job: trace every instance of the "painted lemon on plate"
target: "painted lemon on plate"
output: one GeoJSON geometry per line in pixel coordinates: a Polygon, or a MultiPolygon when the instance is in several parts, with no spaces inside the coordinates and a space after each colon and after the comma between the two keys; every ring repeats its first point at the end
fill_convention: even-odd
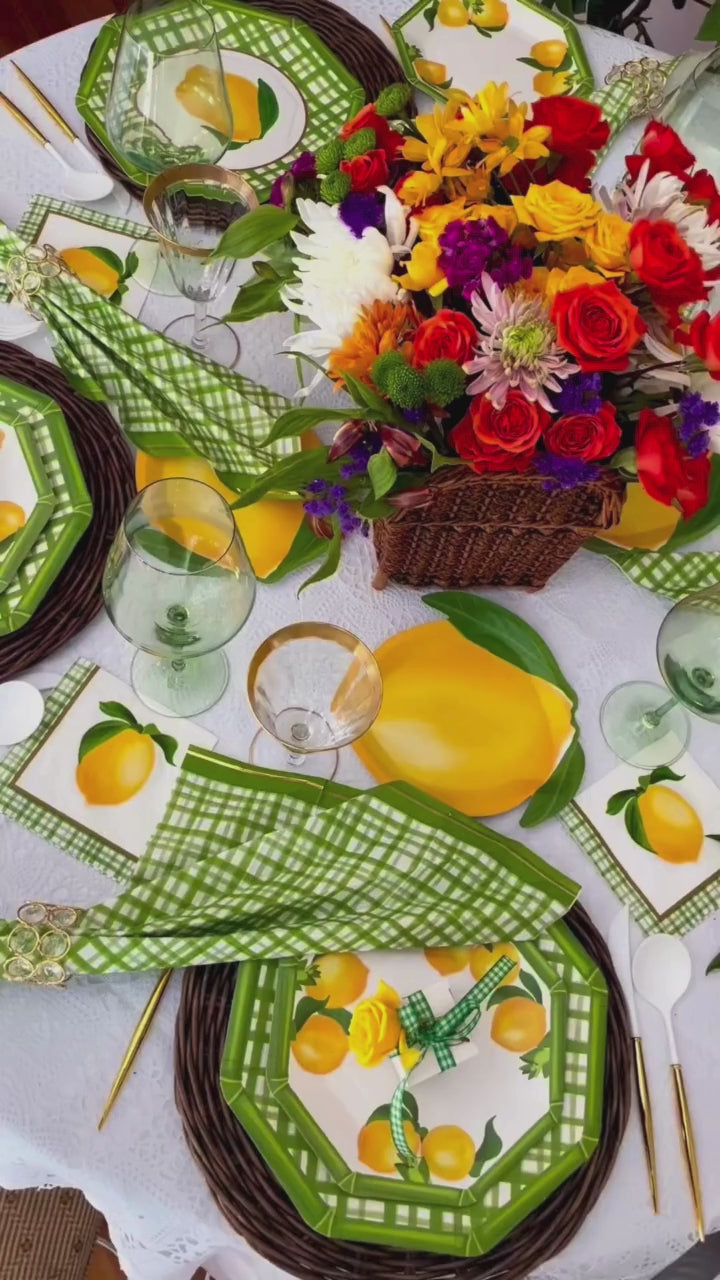
{"type": "Polygon", "coordinates": [[[175,739],[161,733],[154,724],[142,726],[129,709],[119,702],[99,703],[99,709],[106,717],[86,731],[80,742],[75,777],[77,787],[88,805],[111,806],[125,804],[143,789],[152,775],[156,762],[156,748],[160,748],[168,764],[173,764],[178,745],[175,739]]]}
{"type": "Polygon", "coordinates": [[[444,976],[460,972],[467,967],[470,957],[470,949],[461,947],[443,947],[439,948],[427,948],[424,952],[425,957],[430,966],[440,974],[444,976]]]}
{"type": "Polygon", "coordinates": [[[503,942],[487,946],[481,945],[471,949],[469,960],[471,974],[475,981],[479,981],[501,957],[507,957],[514,961],[515,966],[499,984],[499,986],[514,984],[518,977],[521,962],[518,951],[511,942],[503,942]]]}
{"type": "Polygon", "coordinates": [[[622,548],[656,550],[664,546],[676,529],[681,517],[680,511],[676,508],[659,503],[648,495],[640,483],[634,482],[626,486],[626,496],[619,522],[609,530],[599,532],[596,536],[602,540],[622,548]]]}
{"type": "Polygon", "coordinates": [[[572,83],[572,73],[564,71],[560,72],[544,70],[533,76],[533,88],[540,97],[562,95],[568,93],[572,83]]]}
{"type": "Polygon", "coordinates": [[[74,247],[61,250],[59,256],[80,281],[99,295],[117,304],[121,302],[128,290],[128,281],[134,274],[139,264],[138,256],[132,249],[124,260],[114,251],[102,246],[74,247]]]}
{"type": "Polygon", "coordinates": [[[391,637],[375,652],[383,680],[383,704],[374,725],[354,747],[362,763],[378,782],[404,780],[471,816],[487,816],[511,810],[531,797],[550,777],[573,737],[571,700],[550,682],[529,674],[460,635],[448,621],[436,621],[416,627],[391,637]]]}
{"type": "Polygon", "coordinates": [[[448,74],[446,66],[435,61],[422,58],[418,58],[412,63],[417,77],[429,84],[436,86],[446,85],[448,81],[448,74]]]}
{"type": "MultiPolygon", "coordinates": [[[[261,138],[277,120],[279,112],[277,97],[269,84],[261,79],[256,82],[238,74],[227,72],[224,76],[232,119],[232,142],[241,145],[261,138]]],[[[225,133],[226,127],[225,111],[218,99],[217,75],[207,67],[197,65],[190,68],[175,90],[176,98],[188,113],[221,133],[225,133]]]]}
{"type": "Polygon", "coordinates": [[[503,29],[507,24],[509,17],[507,4],[502,0],[469,0],[470,21],[477,28],[481,30],[496,31],[503,29]]]}
{"type": "Polygon", "coordinates": [[[623,813],[626,828],[633,841],[666,862],[678,864],[695,862],[700,858],[705,837],[703,825],[695,809],[676,788],[665,785],[668,781],[676,783],[683,781],[683,775],[677,775],[669,767],[658,767],[650,774],[639,777],[637,787],[618,792],[608,800],[607,811],[611,815],[623,813]]]}
{"type": "Polygon", "coordinates": [[[468,25],[470,21],[468,9],[462,0],[440,0],[437,10],[436,19],[440,25],[448,27],[462,27],[468,25]]]}
{"type": "Polygon", "coordinates": [[[564,41],[557,39],[547,39],[535,43],[530,50],[530,57],[544,68],[555,70],[562,64],[568,53],[568,46],[564,41]]]}
{"type": "Polygon", "coordinates": [[[512,1053],[523,1054],[535,1049],[545,1037],[547,1029],[547,1013],[542,1004],[528,997],[520,996],[513,996],[499,1004],[495,1009],[491,1027],[491,1038],[496,1044],[512,1053]]]}
{"type": "MultiPolygon", "coordinates": [[[[360,1131],[358,1138],[358,1157],[361,1162],[376,1173],[383,1174],[392,1174],[396,1172],[396,1166],[402,1158],[395,1148],[389,1121],[384,1119],[369,1121],[360,1131]]],[[[421,1142],[419,1135],[410,1121],[403,1121],[403,1127],[406,1140],[414,1155],[419,1155],[421,1142]]]]}
{"type": "Polygon", "coordinates": [[[1,500],[0,505],[0,543],[11,537],[26,523],[26,517],[23,508],[18,504],[9,500],[1,500]]]}
{"type": "Polygon", "coordinates": [[[474,1163],[476,1154],[474,1141],[469,1134],[457,1125],[442,1125],[431,1129],[423,1140],[421,1151],[430,1172],[436,1178],[452,1182],[467,1178],[474,1163]]]}
{"type": "Polygon", "coordinates": [[[314,1013],[302,1025],[291,1044],[291,1049],[293,1056],[300,1067],[309,1074],[324,1075],[333,1072],[341,1065],[348,1051],[348,1037],[339,1022],[332,1018],[319,1013],[314,1013]]]}
{"type": "Polygon", "coordinates": [[[315,982],[305,987],[306,995],[321,1002],[327,1001],[327,1008],[344,1008],[360,999],[366,988],[368,976],[368,968],[356,953],[331,953],[313,959],[311,969],[316,978],[315,982]]]}

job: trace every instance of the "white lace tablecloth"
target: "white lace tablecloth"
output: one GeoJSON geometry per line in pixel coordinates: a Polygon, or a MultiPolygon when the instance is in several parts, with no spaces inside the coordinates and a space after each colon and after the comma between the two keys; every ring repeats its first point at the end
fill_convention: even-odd
{"type": "MultiPolygon", "coordinates": [[[[111,1081],[155,978],[132,975],[75,981],[62,991],[3,986],[0,992],[0,1187],[78,1186],[106,1217],[129,1280],[187,1280],[201,1264],[218,1280],[277,1280],[285,1274],[262,1260],[227,1227],[186,1149],[173,1100],[173,1032],[180,980],[176,978],[105,1131],[95,1129],[111,1081]]],[[[654,639],[667,605],[626,581],[612,564],[582,552],[539,594],[504,593],[501,601],[529,620],[549,642],[577,691],[590,781],[613,765],[598,729],[599,704],[610,686],[634,677],[656,678],[654,639]]],[[[643,1013],[643,1028],[656,1121],[662,1215],[651,1216],[638,1122],[634,1112],[610,1183],[571,1246],[537,1273],[537,1280],[638,1280],[651,1276],[692,1243],[692,1212],[681,1159],[662,1029],[650,1011],[643,1013]]],[[[415,591],[391,587],[380,596],[370,593],[371,549],[358,537],[347,550],[338,577],[296,598],[296,582],[260,589],[254,615],[229,649],[234,681],[226,697],[203,721],[217,732],[221,749],[243,757],[253,731],[242,683],[249,657],[264,636],[299,617],[330,619],[357,631],[371,645],[432,616],[415,591]]],[[[693,986],[677,1013],[677,1032],[696,1125],[708,1228],[720,1228],[720,1111],[718,1107],[720,980],[704,978],[704,968],[720,946],[718,926],[711,920],[689,936],[695,967],[693,986]]],[[[13,915],[20,901],[30,897],[88,905],[112,892],[113,884],[21,829],[0,819],[0,916],[13,915]]],[[[4,113],[0,117],[0,217],[13,227],[36,192],[60,194],[56,167],[4,113]]],[[[18,60],[71,121],[78,121],[72,100],[84,59],[100,24],[92,22],[23,50],[18,60]]],[[[539,853],[583,884],[583,902],[603,932],[619,905],[610,890],[557,822],[530,833],[529,842],[539,853]]],[[[293,389],[293,365],[275,356],[288,329],[286,317],[245,327],[241,370],[289,395],[293,389]]],[[[103,616],[45,665],[61,673],[81,654],[126,678],[132,653],[103,616]]],[[[638,46],[600,31],[588,31],[584,38],[598,84],[612,64],[636,55],[638,46]]],[[[402,10],[402,0],[343,0],[365,22],[380,32],[380,9],[391,18],[402,10]]],[[[695,722],[692,749],[720,781],[716,735],[708,724],[695,722]]],[[[176,314],[180,302],[153,297],[142,318],[156,325],[176,314]]],[[[339,778],[366,786],[372,782],[349,750],[343,753],[339,778]]],[[[0,87],[26,105],[8,60],[0,63],[0,87]]],[[[514,814],[497,820],[498,828],[522,838],[514,814]]],[[[38,354],[49,354],[37,338],[26,344],[38,354]]]]}

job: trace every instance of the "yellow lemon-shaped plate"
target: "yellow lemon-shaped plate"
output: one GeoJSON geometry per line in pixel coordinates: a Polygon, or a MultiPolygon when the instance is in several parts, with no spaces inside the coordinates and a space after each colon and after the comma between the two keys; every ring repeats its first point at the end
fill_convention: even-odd
{"type": "Polygon", "coordinates": [[[506,812],[525,802],[549,780],[574,737],[571,700],[559,688],[464,638],[448,621],[436,621],[416,627],[389,638],[375,653],[383,679],[383,705],[373,726],[354,747],[362,763],[379,782],[404,780],[474,818],[506,812]]]}

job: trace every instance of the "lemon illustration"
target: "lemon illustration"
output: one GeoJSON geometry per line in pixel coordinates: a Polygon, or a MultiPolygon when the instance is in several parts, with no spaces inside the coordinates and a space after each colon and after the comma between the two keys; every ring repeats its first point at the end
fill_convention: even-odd
{"type": "Polygon", "coordinates": [[[422,1142],[422,1154],[432,1175],[445,1181],[460,1181],[468,1176],[475,1160],[475,1145],[470,1135],[459,1126],[451,1125],[443,1125],[430,1130],[422,1142]]]}
{"type": "Polygon", "coordinates": [[[120,703],[106,702],[99,704],[99,709],[107,718],[88,729],[81,739],[75,776],[78,789],[88,804],[105,806],[125,804],[145,786],[153,771],[156,759],[156,746],[160,748],[168,763],[173,764],[178,745],[175,739],[161,733],[154,724],[141,726],[129,709],[120,703]]]}
{"type": "Polygon", "coordinates": [[[504,0],[470,0],[470,21],[476,28],[498,30],[506,26],[509,18],[508,8],[504,0]]]}
{"type": "Polygon", "coordinates": [[[462,27],[469,24],[470,19],[468,11],[462,0],[440,0],[437,11],[436,19],[442,25],[448,27],[462,27]]]}
{"type": "Polygon", "coordinates": [[[568,52],[568,45],[560,39],[547,39],[535,43],[530,50],[530,57],[540,64],[545,68],[557,69],[564,60],[568,52]]]}
{"type": "Polygon", "coordinates": [[[679,509],[660,503],[651,497],[639,482],[632,482],[626,486],[626,496],[619,523],[610,529],[597,532],[597,537],[614,545],[628,549],[638,549],[657,550],[665,544],[674,532],[680,519],[679,509]]]}
{"type": "MultiPolygon", "coordinates": [[[[232,117],[232,141],[242,144],[259,139],[277,119],[279,110],[276,96],[270,86],[261,80],[256,83],[236,73],[225,73],[225,80],[228,100],[232,117]]],[[[177,99],[188,113],[221,133],[225,132],[227,125],[216,75],[209,68],[197,65],[190,68],[175,90],[177,99]]]]}
{"type": "Polygon", "coordinates": [[[440,948],[427,948],[424,953],[427,961],[435,971],[442,975],[448,975],[462,971],[468,964],[470,953],[468,948],[442,947],[440,948]]]}
{"type": "Polygon", "coordinates": [[[445,84],[448,79],[448,74],[446,66],[437,62],[421,58],[417,58],[413,64],[414,69],[418,77],[428,83],[437,86],[445,84]]]}
{"type": "Polygon", "coordinates": [[[499,986],[513,984],[518,976],[520,964],[520,956],[513,944],[508,941],[488,946],[483,945],[472,948],[470,955],[470,970],[475,981],[480,980],[500,958],[506,956],[515,962],[515,966],[501,982],[499,986]]]}
{"type": "Polygon", "coordinates": [[[316,1012],[308,1018],[297,1033],[291,1045],[292,1054],[299,1066],[305,1071],[311,1074],[324,1075],[335,1071],[342,1063],[348,1050],[348,1037],[339,1022],[332,1018],[316,1012]]]}
{"type": "Polygon", "coordinates": [[[610,814],[624,813],[625,826],[633,841],[665,861],[677,864],[697,861],[700,856],[705,837],[702,822],[692,805],[674,788],[664,785],[668,781],[681,782],[684,775],[676,775],[671,768],[660,766],[647,775],[638,777],[638,787],[618,792],[609,799],[606,810],[610,814]]]}
{"type": "Polygon", "coordinates": [[[69,248],[60,251],[59,255],[71,271],[86,285],[101,296],[108,298],[116,291],[120,282],[122,263],[119,270],[105,262],[90,248],[69,248]]]}
{"type": "Polygon", "coordinates": [[[569,90],[571,79],[570,73],[545,70],[536,74],[533,79],[533,88],[540,97],[551,96],[556,96],[564,94],[569,90]]]}
{"type": "MultiPolygon", "coordinates": [[[[389,1121],[384,1119],[378,1119],[370,1122],[361,1129],[358,1136],[358,1157],[361,1163],[380,1174],[393,1174],[396,1170],[396,1165],[403,1159],[395,1147],[389,1121]]],[[[403,1127],[406,1140],[414,1155],[420,1152],[420,1137],[410,1121],[403,1121],[403,1127]]]]}
{"type": "Polygon", "coordinates": [[[320,1002],[327,1001],[327,1008],[343,1008],[359,999],[367,986],[368,968],[355,953],[333,953],[315,958],[312,965],[313,972],[317,972],[317,979],[314,984],[308,986],[304,989],[307,995],[320,1002]]]}
{"type": "Polygon", "coordinates": [[[25,512],[21,506],[9,500],[1,500],[0,505],[0,543],[12,536],[19,529],[25,524],[26,520],[25,512]]]}
{"type": "Polygon", "coordinates": [[[547,1028],[547,1016],[544,1006],[528,997],[516,996],[503,1001],[495,1009],[491,1029],[491,1038],[496,1044],[512,1053],[524,1054],[536,1048],[545,1036],[547,1028]]]}

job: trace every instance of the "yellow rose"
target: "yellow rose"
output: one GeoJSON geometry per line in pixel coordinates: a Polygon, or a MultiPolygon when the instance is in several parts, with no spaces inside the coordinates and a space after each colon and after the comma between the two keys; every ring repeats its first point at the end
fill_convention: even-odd
{"type": "Polygon", "coordinates": [[[517,216],[514,209],[511,205],[499,205],[483,204],[479,206],[479,217],[485,219],[491,217],[505,230],[508,235],[512,235],[517,226],[517,216]]]}
{"type": "Polygon", "coordinates": [[[403,263],[407,274],[392,277],[400,286],[411,291],[427,290],[433,295],[440,293],[447,287],[446,279],[438,263],[440,248],[437,243],[418,241],[413,248],[410,258],[403,263]]]}
{"type": "Polygon", "coordinates": [[[542,266],[538,267],[534,267],[532,273],[529,278],[521,280],[519,284],[520,289],[525,293],[531,296],[545,297],[550,273],[547,267],[542,266]]]}
{"type": "Polygon", "coordinates": [[[369,1068],[377,1066],[390,1054],[397,1050],[402,1031],[398,1013],[401,1002],[399,995],[381,980],[376,995],[361,1001],[353,1012],[349,1029],[349,1046],[361,1067],[369,1068]]]}
{"type": "Polygon", "coordinates": [[[538,241],[564,240],[571,237],[584,234],[597,220],[602,210],[590,194],[583,193],[557,179],[544,186],[531,185],[525,196],[512,196],[512,201],[520,222],[535,229],[538,241]]]}
{"type": "Polygon", "coordinates": [[[557,267],[550,270],[545,283],[545,296],[550,304],[557,293],[571,290],[584,285],[598,285],[603,283],[603,277],[597,272],[592,271],[582,266],[572,266],[567,271],[557,267]]]}
{"type": "Polygon", "coordinates": [[[630,229],[630,224],[616,214],[601,212],[595,224],[588,229],[585,238],[585,245],[592,260],[603,273],[608,276],[621,275],[629,270],[628,248],[630,229]]]}
{"type": "Polygon", "coordinates": [[[420,170],[408,174],[403,180],[398,193],[399,197],[406,206],[414,208],[424,205],[428,198],[435,194],[442,184],[442,180],[438,175],[420,170]]]}

